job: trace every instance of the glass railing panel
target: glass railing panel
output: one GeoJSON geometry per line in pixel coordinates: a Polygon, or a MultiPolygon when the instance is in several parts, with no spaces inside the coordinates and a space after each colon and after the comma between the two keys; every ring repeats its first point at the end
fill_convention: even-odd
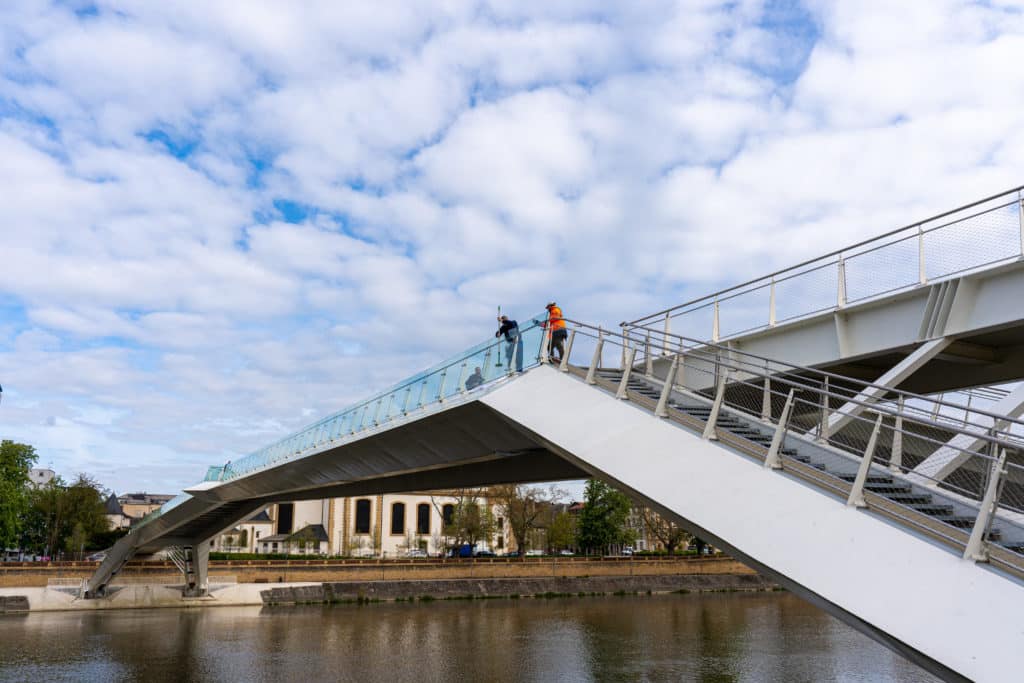
{"type": "MultiPolygon", "coordinates": [[[[529,369],[538,363],[542,343],[545,339],[545,332],[538,324],[542,316],[523,321],[516,344],[509,344],[500,339],[489,339],[447,361],[438,364],[394,385],[372,397],[321,420],[289,436],[233,462],[209,468],[206,474],[206,481],[224,481],[251,473],[274,463],[285,462],[334,441],[347,439],[363,430],[399,419],[409,412],[435,404],[441,399],[453,399],[467,392],[467,382],[474,374],[482,378],[479,384],[473,382],[473,388],[506,377],[512,371],[529,369]]],[[[184,495],[155,512],[154,518],[188,498],[184,495]]]]}

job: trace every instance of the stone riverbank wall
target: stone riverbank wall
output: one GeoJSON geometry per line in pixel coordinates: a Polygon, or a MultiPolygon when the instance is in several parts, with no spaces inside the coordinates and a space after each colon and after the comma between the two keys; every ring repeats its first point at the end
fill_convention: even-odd
{"type": "Polygon", "coordinates": [[[775,588],[774,584],[756,574],[678,574],[670,575],[596,576],[514,578],[448,579],[433,580],[328,582],[316,585],[272,587],[261,592],[263,603],[270,606],[297,604],[366,602],[394,600],[478,599],[497,598],[580,596],[600,594],[632,594],[645,593],[763,591],[775,588]]]}
{"type": "MultiPolygon", "coordinates": [[[[729,557],[656,557],[596,558],[572,557],[546,558],[509,558],[382,560],[349,560],[345,559],[210,561],[210,580],[215,583],[219,577],[231,577],[239,583],[271,583],[313,582],[318,583],[428,581],[467,579],[555,579],[613,577],[646,577],[692,575],[759,576],[752,570],[729,557]]],[[[60,563],[0,563],[0,587],[45,587],[54,579],[65,580],[87,578],[99,563],[87,562],[64,562],[60,563]]],[[[164,584],[182,583],[181,575],[171,562],[130,562],[114,582],[164,584]]]]}

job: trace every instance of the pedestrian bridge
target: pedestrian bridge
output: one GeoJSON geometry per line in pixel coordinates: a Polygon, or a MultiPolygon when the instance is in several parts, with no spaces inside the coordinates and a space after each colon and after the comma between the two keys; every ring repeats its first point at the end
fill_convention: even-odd
{"type": "MultiPolygon", "coordinates": [[[[833,372],[834,365],[852,362],[850,354],[815,351],[815,364],[797,363],[798,347],[775,358],[757,352],[757,339],[800,339],[799,327],[822,312],[725,338],[719,322],[711,335],[664,327],[665,313],[611,330],[572,320],[566,355],[559,363],[548,362],[540,318],[525,323],[515,347],[490,340],[246,457],[209,470],[205,479],[145,519],[112,549],[87,586],[87,597],[102,597],[111,578],[131,556],[170,547],[192,594],[205,591],[207,541],[273,501],[599,476],[810,601],[947,680],[1007,680],[1024,666],[1024,424],[1011,414],[959,401],[960,395],[922,395],[901,388],[932,362],[973,363],[991,377],[1001,362],[1000,379],[1019,380],[1011,345],[964,361],[939,358],[968,334],[972,340],[1001,331],[1007,340],[1024,330],[1023,289],[1015,279],[1021,258],[1019,191],[1013,204],[994,209],[1001,216],[1012,208],[1018,225],[1016,253],[860,302],[865,310],[897,310],[914,296],[930,298],[924,308],[949,307],[909,344],[859,355],[870,368],[889,354],[897,366],[918,349],[941,339],[941,348],[893,373],[891,367],[869,379],[833,372]],[[934,288],[952,279],[975,294],[944,303],[934,288]],[[1015,296],[997,311],[990,308],[989,287],[1015,296]],[[466,380],[480,367],[484,382],[470,389],[466,380]],[[990,285],[1006,275],[1010,284],[990,285]]],[[[984,383],[965,371],[943,379],[943,390],[964,389],[984,383]]],[[[832,320],[855,302],[838,300],[832,320]]],[[[994,405],[1007,406],[1016,400],[1012,391],[994,405]]]]}

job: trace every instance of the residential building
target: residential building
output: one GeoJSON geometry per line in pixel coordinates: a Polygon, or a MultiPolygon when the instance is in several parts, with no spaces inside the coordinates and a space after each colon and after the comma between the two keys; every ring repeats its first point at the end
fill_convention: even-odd
{"type": "MultiPolygon", "coordinates": [[[[442,555],[455,541],[445,531],[462,497],[455,491],[433,491],[287,502],[270,505],[256,525],[253,518],[215,539],[213,549],[228,552],[244,552],[342,555],[360,557],[394,558],[422,552],[432,556],[442,555]]],[[[481,497],[478,502],[488,509],[496,527],[491,537],[478,542],[476,549],[503,552],[514,548],[509,529],[499,507],[481,497]]]]}
{"type": "Polygon", "coordinates": [[[215,539],[212,549],[217,552],[247,553],[264,552],[259,546],[261,541],[273,535],[274,521],[269,514],[265,508],[215,539]]]}
{"type": "Polygon", "coordinates": [[[54,470],[46,468],[32,468],[29,472],[29,485],[37,488],[45,486],[51,482],[56,475],[54,470]]]}
{"type": "Polygon", "coordinates": [[[173,495],[163,494],[133,493],[129,493],[116,497],[121,506],[123,514],[134,520],[140,519],[150,512],[158,508],[173,498],[173,495]]]}

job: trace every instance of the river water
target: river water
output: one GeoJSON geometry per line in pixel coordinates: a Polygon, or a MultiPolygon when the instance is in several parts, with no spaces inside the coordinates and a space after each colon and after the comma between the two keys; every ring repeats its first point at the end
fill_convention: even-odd
{"type": "Polygon", "coordinates": [[[763,593],[428,602],[325,606],[182,609],[47,613],[0,617],[0,681],[357,681],[369,683],[403,681],[705,681],[709,682],[758,681],[936,681],[930,675],[803,601],[784,593],[763,593]]]}

